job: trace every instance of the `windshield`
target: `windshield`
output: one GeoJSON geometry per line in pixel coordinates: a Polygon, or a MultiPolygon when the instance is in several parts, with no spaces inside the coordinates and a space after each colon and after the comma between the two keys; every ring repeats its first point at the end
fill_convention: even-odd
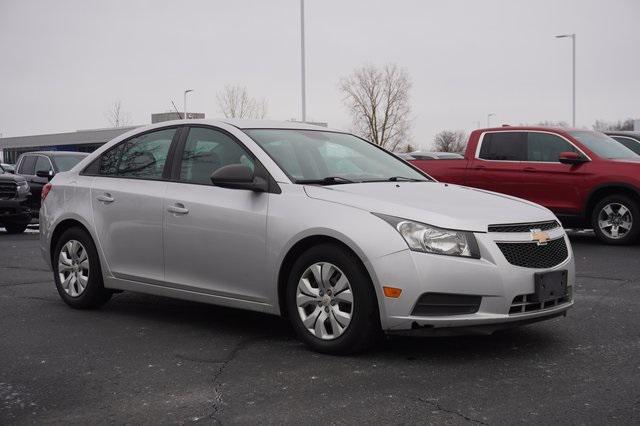
{"type": "Polygon", "coordinates": [[[297,183],[340,184],[344,183],[405,180],[428,181],[428,178],[391,154],[366,141],[349,134],[310,130],[269,129],[244,130],[257,144],[261,146],[290,178],[297,183]]]}
{"type": "Polygon", "coordinates": [[[633,152],[610,137],[602,133],[590,131],[569,131],[571,135],[601,158],[612,159],[619,159],[638,158],[638,155],[633,152]]]}
{"type": "Polygon", "coordinates": [[[84,155],[58,155],[51,157],[56,166],[59,172],[64,172],[69,170],[87,156],[84,155]]]}

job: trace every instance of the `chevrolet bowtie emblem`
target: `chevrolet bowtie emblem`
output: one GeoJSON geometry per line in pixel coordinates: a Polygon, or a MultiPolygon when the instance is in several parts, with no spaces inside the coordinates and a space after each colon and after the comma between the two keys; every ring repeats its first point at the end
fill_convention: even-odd
{"type": "Polygon", "coordinates": [[[540,229],[531,229],[531,239],[536,242],[538,246],[547,245],[547,244],[549,240],[549,235],[547,232],[543,231],[540,229]]]}

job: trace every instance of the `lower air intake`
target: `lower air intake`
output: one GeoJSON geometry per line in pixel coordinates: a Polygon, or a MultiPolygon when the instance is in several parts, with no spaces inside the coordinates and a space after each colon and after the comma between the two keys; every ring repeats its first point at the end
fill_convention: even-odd
{"type": "Polygon", "coordinates": [[[476,313],[479,309],[482,298],[481,296],[440,293],[439,293],[426,293],[421,295],[412,312],[412,316],[437,316],[460,315],[476,313]]]}

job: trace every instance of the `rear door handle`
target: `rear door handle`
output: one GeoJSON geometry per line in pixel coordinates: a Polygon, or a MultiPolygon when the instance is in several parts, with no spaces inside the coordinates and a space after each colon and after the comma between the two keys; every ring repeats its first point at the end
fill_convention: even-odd
{"type": "Polygon", "coordinates": [[[104,193],[106,194],[100,195],[97,198],[98,202],[99,201],[103,203],[108,204],[113,202],[116,200],[108,193],[104,193]]]}
{"type": "Polygon", "coordinates": [[[536,169],[531,167],[525,167],[523,170],[523,171],[528,173],[535,172],[536,172],[536,169]]]}
{"type": "Polygon", "coordinates": [[[185,215],[189,213],[189,210],[181,203],[175,203],[167,208],[167,210],[171,213],[178,215],[185,215]]]}

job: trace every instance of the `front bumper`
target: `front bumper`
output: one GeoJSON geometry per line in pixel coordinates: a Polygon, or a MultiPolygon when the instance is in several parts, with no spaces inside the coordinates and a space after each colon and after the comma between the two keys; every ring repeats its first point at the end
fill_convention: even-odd
{"type": "Polygon", "coordinates": [[[31,220],[31,216],[27,198],[18,198],[20,199],[0,200],[0,224],[6,223],[17,224],[28,224],[31,220]]]}
{"type": "Polygon", "coordinates": [[[458,330],[472,329],[487,330],[502,328],[506,326],[541,320],[564,314],[573,304],[573,287],[575,279],[574,259],[570,244],[562,229],[558,228],[555,238],[564,238],[568,254],[565,260],[550,268],[540,269],[516,266],[509,263],[495,242],[513,238],[513,235],[482,233],[476,234],[481,253],[481,260],[414,252],[407,249],[376,259],[371,263],[379,287],[386,286],[401,288],[403,292],[398,299],[386,298],[379,291],[381,322],[386,332],[404,330],[428,330],[431,335],[435,330],[454,328],[458,330]],[[481,302],[476,312],[467,314],[426,316],[412,314],[419,298],[426,293],[439,293],[459,295],[481,296],[481,302]],[[522,296],[535,293],[534,273],[565,269],[568,273],[567,282],[568,296],[558,302],[531,307],[527,310],[514,307],[522,296]]]}

